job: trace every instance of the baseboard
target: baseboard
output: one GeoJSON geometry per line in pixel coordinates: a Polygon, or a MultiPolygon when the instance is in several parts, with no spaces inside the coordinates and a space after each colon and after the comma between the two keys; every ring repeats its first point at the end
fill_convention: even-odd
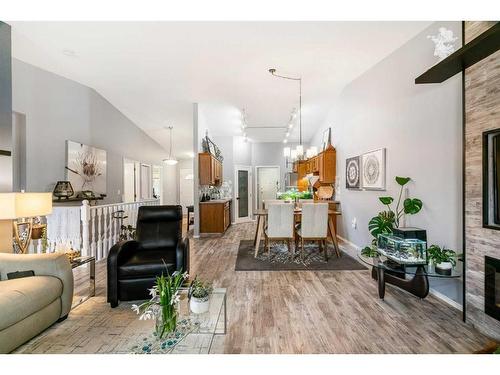
{"type": "Polygon", "coordinates": [[[462,311],[462,305],[451,299],[445,295],[431,288],[429,291],[429,295],[430,294],[437,298],[446,303],[452,307],[460,311],[462,311]]]}

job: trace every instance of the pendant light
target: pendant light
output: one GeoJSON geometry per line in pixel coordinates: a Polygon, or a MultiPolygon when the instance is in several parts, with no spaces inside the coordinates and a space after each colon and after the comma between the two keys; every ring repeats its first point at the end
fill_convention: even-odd
{"type": "Polygon", "coordinates": [[[299,145],[297,145],[295,150],[297,155],[297,159],[302,159],[304,154],[304,149],[302,143],[302,133],[301,112],[301,100],[302,102],[301,95],[301,77],[292,77],[276,74],[276,69],[272,68],[268,70],[271,75],[280,78],[297,81],[299,82],[299,145]]]}
{"type": "Polygon", "coordinates": [[[165,164],[170,165],[175,165],[179,162],[178,161],[175,157],[172,156],[172,132],[173,128],[174,127],[170,126],[166,129],[169,129],[170,133],[170,145],[169,156],[165,159],[163,161],[165,164]]]}

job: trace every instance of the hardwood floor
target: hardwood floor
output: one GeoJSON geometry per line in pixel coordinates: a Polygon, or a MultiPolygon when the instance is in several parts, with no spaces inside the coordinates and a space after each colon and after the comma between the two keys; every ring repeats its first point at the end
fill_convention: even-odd
{"type": "MultiPolygon", "coordinates": [[[[469,353],[481,347],[489,340],[461,321],[461,313],[432,296],[422,300],[391,286],[387,287],[385,301],[378,300],[376,284],[370,277],[369,271],[299,271],[235,272],[234,268],[239,241],[243,239],[253,239],[254,223],[232,225],[223,237],[191,240],[191,274],[213,281],[216,287],[227,287],[228,334],[217,338],[212,351],[228,353],[469,353]]],[[[101,353],[123,351],[133,333],[138,318],[126,303],[113,310],[105,302],[105,263],[97,264],[97,296],[73,310],[68,320],[54,326],[20,348],[17,352],[60,353],[101,353]]]]}

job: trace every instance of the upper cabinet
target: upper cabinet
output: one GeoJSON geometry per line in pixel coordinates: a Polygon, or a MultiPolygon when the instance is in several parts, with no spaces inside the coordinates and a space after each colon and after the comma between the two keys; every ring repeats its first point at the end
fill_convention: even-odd
{"type": "Polygon", "coordinates": [[[293,171],[297,173],[298,180],[302,179],[308,174],[319,175],[319,182],[325,184],[332,184],[335,182],[336,172],[336,151],[333,146],[329,145],[326,149],[310,159],[297,161],[293,165],[293,171]]]}
{"type": "Polygon", "coordinates": [[[319,182],[326,184],[331,184],[335,182],[336,172],[336,149],[332,146],[328,146],[328,148],[318,154],[319,163],[318,167],[319,171],[319,182]]]}
{"type": "Polygon", "coordinates": [[[222,184],[223,178],[223,172],[222,163],[209,153],[199,153],[199,185],[207,185],[218,186],[222,184]]]}

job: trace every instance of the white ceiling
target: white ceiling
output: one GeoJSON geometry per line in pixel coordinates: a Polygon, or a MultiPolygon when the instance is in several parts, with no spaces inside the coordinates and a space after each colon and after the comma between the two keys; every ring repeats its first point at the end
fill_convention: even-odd
{"type": "MultiPolygon", "coordinates": [[[[162,129],[165,125],[174,125],[174,152],[178,158],[186,157],[192,149],[192,102],[204,103],[205,117],[214,135],[238,134],[241,121],[240,109],[246,108],[248,126],[286,126],[293,108],[298,106],[298,86],[296,82],[278,79],[268,74],[268,69],[274,67],[280,73],[302,77],[303,83],[303,140],[308,141],[334,105],[336,98],[343,87],[426,27],[431,22],[11,22],[13,51],[14,57],[89,86],[96,90],[163,146],[168,149],[168,132],[162,129]]],[[[248,135],[253,141],[282,141],[285,129],[249,130],[248,135]]],[[[290,140],[296,139],[298,131],[295,126],[290,140]]]]}

